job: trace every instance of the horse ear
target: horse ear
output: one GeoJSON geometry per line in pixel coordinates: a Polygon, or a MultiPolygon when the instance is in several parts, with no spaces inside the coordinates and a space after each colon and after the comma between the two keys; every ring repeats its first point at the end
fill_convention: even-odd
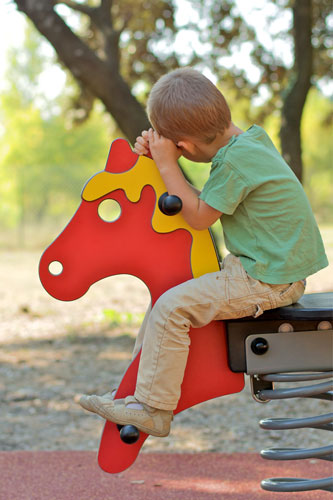
{"type": "Polygon", "coordinates": [[[115,173],[119,173],[124,172],[132,168],[138,159],[138,155],[132,151],[129,143],[124,139],[119,138],[113,141],[111,145],[105,169],[105,171],[115,173]]]}

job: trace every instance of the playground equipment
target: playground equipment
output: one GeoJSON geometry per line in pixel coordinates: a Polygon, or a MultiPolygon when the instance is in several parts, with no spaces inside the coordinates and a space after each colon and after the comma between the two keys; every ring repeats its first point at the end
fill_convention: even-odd
{"type": "MultiPolygon", "coordinates": [[[[227,322],[228,356],[230,366],[233,371],[246,373],[250,376],[252,395],[257,402],[266,403],[272,400],[304,397],[321,399],[332,401],[332,343],[332,315],[333,293],[317,293],[303,296],[298,303],[266,312],[257,319],[247,318],[227,322]],[[297,386],[290,388],[274,389],[274,383],[294,383],[297,386]],[[304,381],[325,381],[304,386],[304,381]]],[[[264,429],[276,430],[310,428],[333,431],[333,413],[327,414],[302,418],[268,418],[261,421],[260,426],[264,429]]],[[[261,485],[266,490],[280,492],[290,492],[314,490],[318,489],[333,491],[333,477],[315,480],[291,478],[273,478],[262,481],[261,485]]],[[[264,459],[275,460],[295,460],[313,458],[333,461],[333,446],[328,446],[312,449],[294,449],[290,448],[262,450],[261,455],[264,459]]]]}
{"type": "MultiPolygon", "coordinates": [[[[39,270],[41,282],[49,294],[60,300],[74,300],[82,296],[93,283],[111,275],[128,274],[138,277],[146,284],[150,292],[153,305],[161,294],[171,287],[191,278],[219,270],[219,261],[210,231],[197,231],[190,227],[181,216],[181,199],[168,195],[155,163],[149,158],[135,155],[125,140],[119,139],[112,143],[105,170],[94,175],[83,188],[81,205],[64,230],[42,255],[39,270]],[[111,200],[118,206],[118,215],[107,219],[102,214],[102,207],[111,200]]],[[[266,312],[257,319],[247,318],[225,322],[213,322],[203,328],[190,330],[191,346],[179,403],[175,414],[203,401],[241,391],[244,386],[244,373],[251,376],[253,397],[259,402],[288,397],[320,397],[326,399],[330,397],[328,382],[300,389],[274,390],[272,382],[326,379],[331,375],[332,323],[332,310],[333,294],[318,294],[304,297],[298,304],[266,312]]],[[[106,422],[101,440],[98,459],[101,469],[111,473],[119,472],[130,466],[136,458],[147,436],[131,426],[120,427],[110,422],[106,422]]],[[[316,481],[283,479],[263,480],[262,487],[274,491],[300,491],[310,489],[333,490],[330,477],[316,481]]],[[[263,428],[296,428],[305,426],[331,430],[330,422],[332,415],[296,420],[266,420],[260,423],[263,428]]],[[[332,459],[332,447],[313,451],[273,450],[262,453],[265,459],[295,459],[315,456],[322,459],[332,459]]],[[[121,398],[134,393],[140,352],[129,366],[114,397],[121,398]]]]}

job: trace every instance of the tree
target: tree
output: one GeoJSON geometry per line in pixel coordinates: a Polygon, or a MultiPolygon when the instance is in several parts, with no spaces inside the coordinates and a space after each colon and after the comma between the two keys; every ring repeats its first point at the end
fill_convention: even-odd
{"type": "MultiPolygon", "coordinates": [[[[87,3],[78,3],[72,1],[56,2],[52,0],[17,0],[17,5],[33,22],[38,30],[54,47],[60,60],[69,70],[83,88],[103,102],[107,110],[114,118],[129,140],[134,141],[139,132],[149,125],[143,107],[132,93],[129,83],[125,81],[120,71],[120,52],[119,43],[121,34],[129,23],[133,23],[134,34],[140,42],[140,34],[149,29],[150,23],[152,31],[156,19],[161,13],[167,19],[172,13],[168,1],[161,1],[156,3],[152,0],[147,0],[145,5],[139,7],[137,1],[125,2],[125,7],[120,11],[119,5],[113,5],[112,0],[102,0],[98,6],[91,6],[87,3]],[[85,15],[89,21],[88,26],[83,35],[75,34],[53,7],[58,3],[63,3],[72,9],[85,15]],[[141,22],[141,32],[137,26],[141,22]]],[[[157,63],[157,59],[150,53],[152,61],[157,63]]]]}
{"type": "Polygon", "coordinates": [[[36,27],[54,47],[60,60],[74,76],[84,91],[86,107],[90,97],[98,97],[132,143],[141,130],[149,125],[141,101],[133,91],[139,82],[149,89],[152,82],[161,74],[184,63],[184,57],[175,50],[173,43],[177,33],[189,31],[194,41],[196,33],[198,40],[205,44],[203,50],[192,42],[192,52],[186,56],[185,64],[210,68],[217,76],[221,76],[221,57],[232,54],[235,47],[251,45],[250,57],[259,69],[259,76],[254,83],[248,76],[246,70],[235,65],[231,71],[225,70],[222,77],[224,87],[230,85],[251,99],[265,88],[268,93],[261,119],[275,106],[281,104],[282,110],[281,142],[282,152],[300,179],[302,168],[301,152],[300,123],[306,97],[311,85],[328,71],[328,29],[326,19],[330,11],[330,0],[275,0],[270,3],[277,12],[293,9],[294,64],[290,67],[260,42],[254,29],[237,9],[237,0],[195,0],[190,4],[197,13],[197,23],[189,22],[180,28],[175,23],[175,3],[167,0],[146,0],[142,3],[132,0],[115,1],[105,0],[80,2],[72,0],[14,0],[20,10],[30,18],[36,27]],[[78,27],[70,26],[71,20],[59,14],[59,4],[82,16],[78,27]],[[314,65],[314,51],[316,56],[314,65]]]}
{"type": "Polygon", "coordinates": [[[252,116],[260,122],[275,109],[281,109],[281,121],[280,136],[282,153],[300,180],[302,179],[301,119],[309,89],[322,78],[332,74],[332,69],[329,50],[333,45],[328,20],[331,10],[331,2],[327,0],[275,0],[271,2],[271,14],[264,18],[262,8],[252,7],[252,14],[266,24],[273,41],[289,39],[293,54],[293,64],[288,64],[284,59],[284,55],[267,48],[254,31],[246,22],[251,20],[250,15],[245,20],[239,12],[233,12],[236,2],[215,0],[194,0],[200,10],[200,18],[209,17],[213,20],[203,31],[202,41],[212,40],[213,48],[209,55],[211,67],[216,75],[220,75],[223,64],[223,57],[231,53],[237,62],[232,66],[232,74],[223,72],[220,80],[221,84],[226,78],[230,79],[239,97],[247,95],[250,100],[261,94],[267,96],[261,109],[256,108],[252,116]],[[239,50],[232,50],[240,41],[242,45],[251,44],[249,56],[259,72],[255,81],[250,79],[246,71],[238,66],[239,50]],[[290,27],[286,30],[273,24],[278,24],[280,15],[288,11],[292,12],[290,27]],[[233,16],[234,23],[230,24],[230,16],[233,16]],[[224,20],[228,21],[225,25],[224,20]]]}

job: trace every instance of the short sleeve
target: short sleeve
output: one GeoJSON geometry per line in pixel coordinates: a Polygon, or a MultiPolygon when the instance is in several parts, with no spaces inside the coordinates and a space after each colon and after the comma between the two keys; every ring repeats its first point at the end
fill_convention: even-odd
{"type": "Polygon", "coordinates": [[[227,163],[224,163],[219,165],[213,166],[209,178],[204,187],[199,197],[209,205],[223,213],[231,215],[233,214],[239,204],[246,198],[253,188],[249,184],[245,178],[235,169],[227,163]]]}

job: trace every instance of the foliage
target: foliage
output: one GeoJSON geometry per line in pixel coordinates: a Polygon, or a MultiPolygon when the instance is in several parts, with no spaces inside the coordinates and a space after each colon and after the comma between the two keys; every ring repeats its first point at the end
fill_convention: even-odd
{"type": "Polygon", "coordinates": [[[304,144],[304,149],[303,153],[305,166],[304,181],[304,186],[313,208],[320,221],[326,223],[332,222],[333,206],[333,156],[332,125],[333,111],[332,104],[319,93],[313,90],[310,94],[308,105],[305,110],[302,128],[302,132],[304,144]]]}
{"type": "Polygon", "coordinates": [[[2,226],[14,226],[40,220],[47,215],[57,216],[74,210],[83,184],[95,171],[103,168],[108,148],[107,124],[102,116],[96,112],[82,127],[70,128],[61,114],[49,114],[46,103],[38,108],[38,77],[43,66],[43,61],[36,38],[40,41],[40,37],[28,29],[24,48],[11,54],[12,64],[7,77],[8,89],[1,94],[1,118],[3,129],[0,139],[0,194],[2,201],[0,208],[0,221],[2,226]]]}
{"type": "MultiPolygon", "coordinates": [[[[121,75],[129,82],[137,96],[144,102],[151,85],[164,73],[180,66],[187,65],[210,71],[225,91],[236,91],[237,97],[255,101],[259,98],[265,101],[265,106],[254,110],[261,113],[254,118],[261,120],[282,104],[284,95],[293,78],[295,71],[292,54],[292,28],[291,10],[294,3],[289,0],[274,0],[267,5],[259,4],[242,10],[242,2],[234,0],[157,1],[145,0],[141,3],[134,0],[125,0],[120,3],[112,3],[111,14],[111,24],[119,36],[118,55],[121,75]],[[260,18],[266,27],[265,36],[259,35],[254,21],[260,18]],[[251,64],[252,72],[245,69],[244,60],[251,64]],[[184,19],[180,18],[180,12],[185,13],[184,19]]],[[[312,82],[315,86],[321,78],[328,79],[332,74],[330,55],[332,33],[329,22],[332,3],[328,0],[313,0],[313,33],[314,65],[312,82]]],[[[79,33],[89,45],[103,57],[105,42],[103,31],[89,11],[77,6],[74,1],[63,0],[56,3],[66,5],[79,16],[79,33]]],[[[100,2],[96,0],[88,2],[89,6],[97,9],[100,2]]]]}
{"type": "MultiPolygon", "coordinates": [[[[156,46],[161,42],[172,41],[177,30],[174,21],[175,8],[174,3],[166,0],[146,0],[139,2],[132,0],[124,0],[120,2],[111,2],[110,16],[102,22],[99,21],[98,10],[100,2],[94,0],[83,3],[65,0],[56,2],[56,11],[63,17],[74,32],[105,62],[112,57],[112,62],[125,80],[130,83],[134,93],[139,99],[144,101],[148,91],[157,78],[169,70],[179,66],[173,54],[160,58],[155,51],[156,46]],[[108,34],[112,31],[112,35],[108,41],[108,34]]],[[[72,96],[71,104],[85,119],[89,116],[95,96],[81,82],[77,80],[76,91],[72,96]]]]}
{"type": "Polygon", "coordinates": [[[88,116],[95,98],[100,99],[119,127],[132,143],[140,132],[149,125],[142,104],[152,83],[163,73],[178,66],[191,65],[214,75],[224,89],[233,89],[254,104],[258,98],[266,103],[257,119],[261,121],[276,108],[281,108],[281,127],[280,131],[282,154],[302,181],[302,163],[300,130],[302,114],[310,87],[330,71],[329,54],[331,46],[329,21],[331,12],[329,0],[278,0],[252,5],[244,0],[172,0],[144,0],[142,4],[129,0],[118,3],[108,0],[14,0],[19,9],[27,15],[55,49],[59,58],[77,80],[81,92],[74,105],[81,120],[88,116]],[[254,24],[259,18],[265,28],[260,35],[254,24]],[[288,58],[285,60],[285,50],[278,49],[288,40],[288,58]],[[251,71],[242,63],[244,59],[252,63],[251,71]],[[185,19],[178,19],[181,8],[185,19]]]}
{"type": "MultiPolygon", "coordinates": [[[[41,36],[28,24],[24,45],[9,54],[10,66],[6,79],[7,87],[0,97],[0,113],[2,125],[0,129],[0,227],[18,228],[21,236],[28,223],[41,224],[45,218],[53,221],[70,217],[76,209],[82,187],[86,180],[97,171],[103,169],[111,138],[121,135],[111,125],[105,114],[90,102],[90,117],[78,127],[73,126],[65,110],[73,90],[72,83],[55,101],[48,100],[39,86],[41,72],[50,65],[50,59],[45,54],[41,36]]],[[[170,2],[147,2],[144,15],[139,15],[138,6],[131,0],[127,0],[118,5],[112,4],[115,25],[119,31],[120,62],[123,74],[131,81],[140,99],[144,100],[146,91],[157,76],[173,66],[183,63],[199,64],[199,50],[195,42],[187,54],[186,62],[176,50],[173,42],[181,31],[175,20],[176,13],[170,2]],[[126,23],[121,28],[119,24],[122,18],[126,23]],[[163,44],[164,39],[169,40],[169,44],[163,44]]],[[[191,5],[207,28],[201,30],[201,42],[206,43],[209,37],[215,37],[215,50],[211,55],[218,78],[232,110],[233,121],[244,130],[255,121],[266,128],[279,149],[280,116],[278,107],[273,110],[264,99],[255,99],[250,86],[248,92],[239,92],[246,81],[236,79],[234,84],[227,70],[217,72],[222,56],[237,46],[238,34],[244,41],[248,35],[253,43],[257,44],[252,28],[241,23],[231,1],[217,3],[212,0],[204,3],[198,0],[191,5]],[[211,14],[213,21],[208,27],[207,20],[211,14]],[[229,44],[222,40],[229,38],[229,44]],[[214,30],[210,35],[206,30],[214,30]]],[[[302,123],[303,151],[305,167],[305,188],[319,220],[327,222],[333,209],[332,177],[331,102],[313,87],[306,105],[302,123]]],[[[193,164],[183,159],[181,163],[185,171],[198,187],[202,187],[209,174],[209,164],[193,164]]],[[[318,50],[322,48],[322,60],[316,62],[318,78],[327,73],[326,56],[328,42],[324,35],[324,13],[321,15],[321,28],[314,32],[318,50]]],[[[83,22],[75,27],[90,39],[89,43],[93,45],[96,33],[89,35],[89,26],[83,22]]],[[[181,30],[193,33],[191,23],[186,21],[181,30]]],[[[263,79],[261,84],[273,89],[272,79],[263,79]]],[[[276,8],[281,7],[283,2],[277,2],[276,8]]],[[[257,86],[257,96],[262,92],[257,86]]],[[[236,65],[231,71],[237,73],[236,65]]],[[[279,99],[280,85],[276,95],[279,99]]]]}

